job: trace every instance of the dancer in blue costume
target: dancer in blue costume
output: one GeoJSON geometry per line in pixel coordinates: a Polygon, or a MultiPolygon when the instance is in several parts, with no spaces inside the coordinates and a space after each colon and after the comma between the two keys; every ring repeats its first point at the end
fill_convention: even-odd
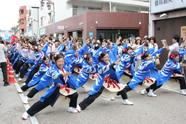
{"type": "MultiPolygon", "coordinates": [[[[131,71],[131,65],[133,61],[132,60],[133,58],[131,56],[132,52],[132,48],[131,47],[127,47],[127,48],[123,50],[123,54],[121,58],[121,62],[120,60],[121,64],[117,65],[116,68],[116,73],[118,77],[118,80],[120,80],[120,79],[124,73],[126,68],[129,68],[131,71]]],[[[127,76],[132,77],[132,76],[127,75],[127,76]]]]}
{"type": "Polygon", "coordinates": [[[28,60],[28,48],[25,43],[23,43],[21,55],[19,59],[16,64],[16,67],[14,67],[15,73],[17,76],[19,74],[20,70],[20,69],[24,63],[28,60]]]}
{"type": "Polygon", "coordinates": [[[50,40],[49,42],[48,41],[42,49],[41,46],[42,45],[35,46],[35,50],[37,51],[36,54],[36,59],[35,63],[30,69],[28,72],[28,76],[25,82],[27,85],[29,83],[34,75],[39,69],[40,66],[42,62],[42,58],[46,55],[46,52],[48,48],[49,43],[50,42],[51,42],[50,40]]]}
{"type": "Polygon", "coordinates": [[[21,80],[23,79],[25,74],[26,74],[28,69],[34,65],[36,57],[36,50],[34,48],[36,44],[36,42],[35,42],[31,44],[29,44],[28,49],[28,59],[23,65],[20,70],[19,81],[23,81],[21,80]]]}
{"type": "MultiPolygon", "coordinates": [[[[67,80],[69,80],[68,76],[72,73],[70,72],[68,72],[63,68],[64,64],[64,56],[61,54],[59,54],[54,57],[56,64],[57,65],[53,67],[52,72],[52,76],[54,84],[47,90],[45,95],[42,97],[41,97],[40,101],[39,101],[34,104],[22,115],[22,119],[25,120],[30,116],[32,116],[34,115],[45,108],[50,105],[54,105],[55,102],[58,98],[60,94],[59,91],[61,86],[62,87],[67,87],[71,86],[70,82],[67,80]]],[[[70,100],[69,106],[67,110],[68,112],[77,113],[78,113],[78,110],[76,109],[77,105],[77,100],[78,96],[77,92],[74,93],[66,96],[71,99],[70,100]]]]}
{"type": "MultiPolygon", "coordinates": [[[[114,67],[112,67],[116,64],[120,64],[120,62],[116,61],[116,62],[111,64],[109,61],[109,57],[108,53],[104,52],[102,52],[99,57],[99,62],[100,60],[98,67],[98,74],[99,74],[94,85],[92,89],[93,90],[88,93],[88,97],[87,97],[79,104],[80,108],[80,110],[83,110],[87,108],[85,107],[87,107],[92,103],[93,103],[95,99],[99,97],[102,93],[104,88],[103,86],[104,80],[107,75],[114,76],[115,70],[114,72],[114,67]]],[[[126,95],[126,93],[123,89],[122,91],[120,91],[121,96],[122,94],[123,101],[127,104],[131,104],[129,105],[133,104],[133,103],[127,100],[126,95]]],[[[117,77],[115,77],[115,80],[117,80],[117,77]]]]}
{"type": "Polygon", "coordinates": [[[106,51],[107,51],[110,57],[110,62],[113,63],[116,61],[117,61],[117,47],[115,45],[114,46],[112,42],[108,42],[107,45],[108,47],[106,51]]]}
{"type": "MultiPolygon", "coordinates": [[[[44,73],[42,77],[36,79],[39,79],[39,83],[28,93],[23,102],[24,104],[28,104],[28,100],[29,98],[33,98],[37,93],[49,86],[52,82],[52,67],[56,66],[55,65],[55,61],[54,59],[55,53],[53,52],[51,53],[50,54],[50,60],[51,58],[50,64],[50,68],[47,69],[46,73],[44,73]]],[[[23,87],[22,90],[25,90],[23,88],[27,89],[25,88],[30,88],[29,85],[30,87],[30,83],[34,84],[37,83],[34,79],[33,82],[30,82],[28,85],[24,86],[23,87]]]]}
{"type": "Polygon", "coordinates": [[[93,61],[92,57],[90,53],[85,53],[83,56],[84,60],[82,68],[79,75],[78,74],[77,83],[77,87],[75,88],[78,88],[82,86],[88,81],[90,73],[97,73],[97,65],[93,65],[93,61]]]}
{"type": "Polygon", "coordinates": [[[50,60],[48,56],[44,56],[43,59],[43,64],[41,64],[41,65],[38,72],[34,75],[32,79],[29,83],[24,85],[24,86],[21,87],[22,90],[25,91],[31,87],[35,85],[39,82],[42,77],[50,68],[49,62],[50,60]]]}
{"type": "MultiPolygon", "coordinates": [[[[141,94],[145,94],[148,93],[148,96],[157,96],[157,95],[153,93],[153,92],[159,88],[166,82],[169,80],[172,74],[175,70],[181,70],[181,64],[179,62],[179,52],[175,51],[171,53],[168,60],[167,61],[164,65],[163,68],[162,68],[157,81],[149,87],[141,91],[141,94]]],[[[185,95],[186,95],[186,92],[184,91],[186,88],[186,84],[185,80],[183,76],[178,76],[180,77],[175,77],[173,78],[179,80],[180,86],[180,94],[185,95]]],[[[184,60],[186,60],[186,57],[184,57],[184,60]]]]}
{"type": "MultiPolygon", "coordinates": [[[[152,77],[157,79],[158,75],[158,70],[157,72],[156,66],[154,60],[153,60],[151,55],[149,53],[145,52],[146,53],[143,53],[141,57],[142,61],[142,62],[139,66],[134,75],[132,79],[129,83],[124,89],[127,93],[128,92],[132,90],[138,85],[142,82],[148,77],[152,77]],[[152,74],[154,75],[151,75],[152,74]]],[[[119,93],[116,95],[120,95],[119,93]]]]}

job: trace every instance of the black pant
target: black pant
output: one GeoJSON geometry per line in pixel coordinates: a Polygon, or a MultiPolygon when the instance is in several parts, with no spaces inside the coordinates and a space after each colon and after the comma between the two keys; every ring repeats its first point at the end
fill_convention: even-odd
{"type": "Polygon", "coordinates": [[[129,86],[126,86],[125,88],[117,93],[117,95],[121,95],[122,97],[122,99],[128,99],[127,93],[125,92],[128,92],[132,90],[129,86]]]}
{"type": "Polygon", "coordinates": [[[35,73],[37,73],[37,71],[38,71],[40,66],[39,65],[37,66],[31,71],[26,80],[25,83],[28,84],[31,80],[35,73]]]}
{"type": "Polygon", "coordinates": [[[36,84],[29,87],[28,84],[23,85],[21,88],[24,92],[25,91],[29,89],[29,88],[34,86],[38,84],[39,82],[39,80],[36,84]]]}
{"type": "Polygon", "coordinates": [[[96,98],[98,98],[102,93],[104,88],[103,86],[100,90],[100,91],[93,95],[90,95],[82,101],[79,105],[81,108],[81,110],[87,109],[85,108],[87,107],[92,103],[93,103],[96,98]]]}
{"type": "MultiPolygon", "coordinates": [[[[104,88],[103,86],[100,90],[100,91],[93,95],[90,95],[82,101],[79,105],[81,108],[81,110],[87,109],[85,108],[87,107],[92,103],[94,102],[96,98],[98,98],[102,93],[104,88]]],[[[117,94],[122,96],[122,99],[127,99],[127,95],[125,89],[122,90],[117,93],[117,94]]]]}
{"type": "Polygon", "coordinates": [[[157,87],[157,82],[153,83],[155,84],[150,85],[150,87],[146,88],[146,90],[148,93],[151,88],[153,91],[154,91],[161,87],[163,84],[162,84],[158,86],[157,87]]]}
{"type": "Polygon", "coordinates": [[[28,87],[27,83],[26,85],[24,85],[20,88],[24,91],[25,91],[31,87],[28,87]]]}
{"type": "Polygon", "coordinates": [[[12,64],[18,55],[18,53],[17,53],[10,58],[10,61],[12,64]]]}
{"type": "MultiPolygon", "coordinates": [[[[173,77],[173,79],[177,79],[179,81],[180,85],[180,89],[183,90],[181,89],[186,89],[186,83],[184,77],[173,77]]],[[[155,82],[155,83],[150,86],[151,87],[146,88],[146,90],[148,93],[151,88],[153,91],[154,91],[162,86],[164,84],[157,86],[157,82],[155,82]]]]}
{"type": "Polygon", "coordinates": [[[186,83],[184,77],[173,77],[173,79],[177,79],[179,81],[180,85],[180,89],[183,90],[181,89],[186,89],[186,83]]]}
{"type": "Polygon", "coordinates": [[[19,60],[15,68],[15,72],[17,75],[20,71],[20,69],[24,63],[24,60],[19,60]]]}
{"type": "Polygon", "coordinates": [[[20,78],[24,78],[25,72],[27,72],[28,68],[29,68],[29,64],[32,65],[34,64],[32,63],[24,63],[21,69],[20,70],[20,78]]]}
{"type": "Polygon", "coordinates": [[[14,63],[13,68],[15,71],[17,66],[18,65],[19,59],[14,63]]]}
{"type": "MultiPolygon", "coordinates": [[[[56,88],[56,89],[52,95],[44,100],[44,102],[39,101],[32,105],[27,111],[27,113],[31,116],[35,115],[37,113],[43,109],[45,108],[52,103],[53,103],[56,98],[56,96],[57,96],[59,92],[59,88],[56,88]]],[[[77,106],[77,102],[78,94],[77,92],[71,95],[67,96],[68,98],[69,96],[70,100],[69,106],[72,107],[76,108],[77,106]]]]}
{"type": "Polygon", "coordinates": [[[1,70],[2,68],[3,78],[4,83],[8,83],[7,72],[7,67],[6,62],[1,62],[0,65],[1,70]]]}
{"type": "Polygon", "coordinates": [[[129,77],[129,78],[133,78],[133,75],[130,75],[125,72],[123,74],[129,77]]]}
{"type": "Polygon", "coordinates": [[[36,93],[37,95],[38,91],[38,89],[37,91],[34,87],[27,95],[28,98],[33,98],[36,93]]]}

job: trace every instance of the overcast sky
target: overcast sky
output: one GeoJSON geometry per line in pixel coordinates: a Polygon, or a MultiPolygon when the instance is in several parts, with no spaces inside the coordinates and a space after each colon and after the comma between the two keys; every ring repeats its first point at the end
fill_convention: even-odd
{"type": "Polygon", "coordinates": [[[3,30],[8,30],[12,27],[16,25],[17,25],[17,24],[19,17],[19,7],[22,6],[26,5],[27,6],[37,6],[35,5],[39,6],[40,0],[0,0],[0,29],[3,30]]]}

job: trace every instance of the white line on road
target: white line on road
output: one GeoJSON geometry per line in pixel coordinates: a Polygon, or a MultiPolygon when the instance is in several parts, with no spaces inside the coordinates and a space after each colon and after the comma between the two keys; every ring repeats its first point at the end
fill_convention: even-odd
{"type": "MultiPolygon", "coordinates": [[[[31,116],[29,117],[32,123],[33,124],[39,124],[39,123],[36,117],[35,116],[31,116]]],[[[17,91],[21,91],[19,90],[21,89],[18,83],[14,83],[15,87],[16,87],[17,91]]],[[[20,93],[22,94],[19,94],[20,99],[21,98],[23,104],[23,102],[25,97],[24,94],[20,93]]],[[[25,109],[27,110],[31,107],[30,106],[29,104],[24,104],[25,109]]]]}

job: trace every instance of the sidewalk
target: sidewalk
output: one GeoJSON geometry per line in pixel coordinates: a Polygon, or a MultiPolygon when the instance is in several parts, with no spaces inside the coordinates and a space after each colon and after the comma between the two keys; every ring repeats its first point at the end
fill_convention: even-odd
{"type": "Polygon", "coordinates": [[[1,71],[0,70],[0,124],[24,124],[31,124],[31,122],[29,121],[23,121],[21,118],[22,115],[25,111],[25,109],[22,103],[18,93],[17,92],[14,84],[12,84],[8,86],[3,86],[2,75],[1,71]]]}

